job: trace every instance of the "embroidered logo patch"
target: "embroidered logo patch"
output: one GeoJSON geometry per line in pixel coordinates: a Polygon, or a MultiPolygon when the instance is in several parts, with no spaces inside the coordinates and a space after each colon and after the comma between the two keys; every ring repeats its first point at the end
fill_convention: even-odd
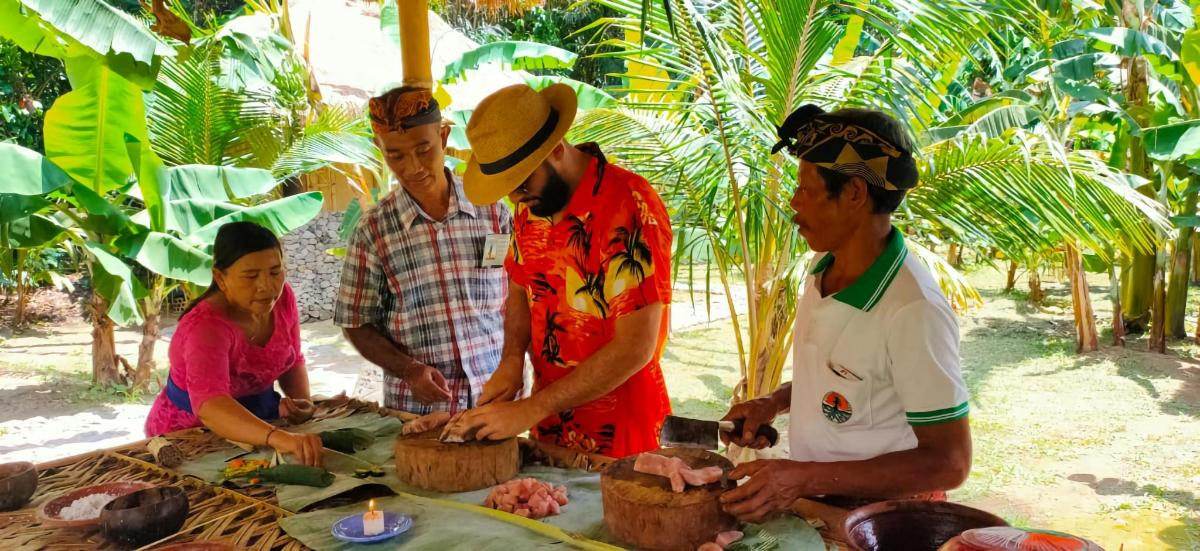
{"type": "Polygon", "coordinates": [[[839,424],[845,423],[852,417],[853,411],[852,407],[848,400],[839,393],[831,391],[825,394],[822,401],[822,412],[829,421],[839,424]]]}

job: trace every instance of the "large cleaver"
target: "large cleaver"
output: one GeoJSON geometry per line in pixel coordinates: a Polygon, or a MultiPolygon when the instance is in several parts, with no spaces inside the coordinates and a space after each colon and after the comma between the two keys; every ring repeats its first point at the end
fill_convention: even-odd
{"type": "MultiPolygon", "coordinates": [[[[719,442],[719,432],[726,432],[739,435],[743,429],[743,418],[731,421],[708,421],[667,415],[660,435],[662,447],[689,447],[707,450],[716,450],[719,442]]],[[[775,428],[763,423],[758,429],[756,435],[764,437],[768,440],[770,446],[774,446],[778,441],[779,434],[775,428]]]]}

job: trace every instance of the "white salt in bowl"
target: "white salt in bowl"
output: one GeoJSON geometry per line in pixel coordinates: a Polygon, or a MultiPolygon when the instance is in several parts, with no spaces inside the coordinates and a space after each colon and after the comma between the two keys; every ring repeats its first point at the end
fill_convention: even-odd
{"type": "Polygon", "coordinates": [[[44,526],[64,528],[79,528],[95,526],[100,523],[100,512],[103,506],[95,507],[96,517],[81,519],[68,519],[63,517],[63,510],[69,507],[79,499],[94,495],[107,494],[114,498],[152,487],[150,483],[131,481],[120,481],[91,486],[70,491],[62,494],[46,502],[37,512],[38,521],[44,526]]]}

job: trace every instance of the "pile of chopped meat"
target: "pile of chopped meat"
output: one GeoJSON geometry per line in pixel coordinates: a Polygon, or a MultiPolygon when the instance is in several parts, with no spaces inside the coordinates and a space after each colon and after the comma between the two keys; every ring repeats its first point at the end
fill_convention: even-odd
{"type": "Polygon", "coordinates": [[[719,533],[716,537],[715,541],[702,544],[696,551],[722,551],[732,544],[740,540],[745,536],[741,531],[727,531],[719,533]]]}
{"type": "Polygon", "coordinates": [[[661,476],[669,479],[673,492],[678,493],[683,492],[687,485],[696,486],[701,486],[721,480],[723,470],[720,466],[707,467],[696,469],[690,468],[683,460],[677,457],[668,457],[653,453],[642,453],[635,459],[634,470],[641,473],[661,476]]]}
{"type": "Polygon", "coordinates": [[[560,508],[568,503],[566,486],[557,486],[532,478],[523,478],[510,481],[493,487],[484,502],[484,506],[530,518],[537,519],[559,514],[560,508]]]}

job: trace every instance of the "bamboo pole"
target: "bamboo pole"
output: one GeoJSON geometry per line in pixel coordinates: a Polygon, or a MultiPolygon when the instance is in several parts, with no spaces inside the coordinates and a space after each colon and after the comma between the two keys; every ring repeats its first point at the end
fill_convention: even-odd
{"type": "Polygon", "coordinates": [[[397,0],[403,74],[403,85],[424,88],[432,90],[434,85],[431,68],[431,57],[429,43],[428,0],[397,0]]]}

